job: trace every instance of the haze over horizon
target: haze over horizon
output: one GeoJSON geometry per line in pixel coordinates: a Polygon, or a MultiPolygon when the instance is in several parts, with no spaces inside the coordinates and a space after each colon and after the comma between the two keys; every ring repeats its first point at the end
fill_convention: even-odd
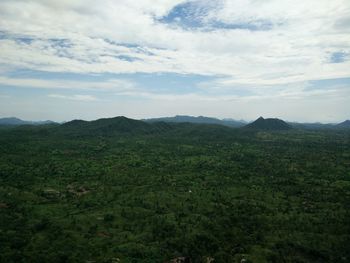
{"type": "MultiPolygon", "coordinates": [[[[30,122],[37,123],[46,123],[55,122],[61,124],[77,120],[89,121],[95,121],[103,119],[111,119],[115,118],[124,117],[134,120],[147,121],[151,121],[158,120],[156,121],[167,122],[170,118],[172,123],[174,119],[183,117],[184,118],[194,118],[191,120],[178,120],[175,122],[192,122],[197,119],[203,118],[206,119],[222,121],[231,121],[235,123],[241,123],[243,126],[250,123],[256,121],[261,118],[266,119],[274,119],[281,120],[288,123],[301,124],[311,124],[336,125],[344,122],[349,122],[350,120],[347,119],[340,122],[321,122],[317,121],[309,122],[298,122],[300,121],[282,119],[274,117],[275,116],[267,117],[259,116],[254,119],[245,119],[225,118],[221,118],[213,116],[204,116],[200,115],[196,116],[190,115],[161,116],[154,117],[138,118],[134,118],[122,115],[116,116],[107,116],[95,118],[85,119],[81,118],[73,119],[59,120],[49,119],[22,119],[15,116],[0,116],[0,121],[4,121],[7,123],[14,121],[30,122]]],[[[200,123],[208,123],[202,120],[200,123]]]]}
{"type": "Polygon", "coordinates": [[[190,1],[175,0],[105,1],[67,0],[61,1],[41,0],[13,1],[5,0],[0,2],[0,117],[16,117],[27,120],[42,120],[65,121],[75,119],[91,120],[122,115],[137,119],[181,115],[203,116],[252,120],[260,116],[280,118],[289,121],[335,123],[350,119],[350,6],[349,0],[269,1],[240,0],[190,1]]]}

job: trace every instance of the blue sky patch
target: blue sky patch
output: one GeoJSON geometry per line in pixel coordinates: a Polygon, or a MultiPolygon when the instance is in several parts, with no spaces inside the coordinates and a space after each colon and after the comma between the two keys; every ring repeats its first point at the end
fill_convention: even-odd
{"type": "Polygon", "coordinates": [[[158,20],[159,22],[167,24],[181,26],[187,28],[197,28],[205,26],[203,24],[202,17],[206,15],[208,11],[206,8],[204,8],[193,2],[185,2],[187,3],[180,4],[176,6],[165,16],[158,20]]]}
{"type": "Polygon", "coordinates": [[[273,27],[273,22],[266,20],[255,20],[250,22],[244,23],[227,23],[222,21],[214,20],[206,20],[206,18],[209,14],[211,10],[218,7],[217,6],[221,4],[217,1],[213,1],[213,3],[208,5],[204,5],[197,1],[188,1],[190,2],[183,3],[176,6],[165,16],[157,20],[162,23],[167,24],[171,26],[177,26],[181,27],[185,29],[199,29],[205,31],[209,31],[221,29],[229,29],[233,30],[238,29],[243,30],[258,31],[262,31],[271,30],[273,27]]]}
{"type": "Polygon", "coordinates": [[[338,78],[336,79],[331,79],[315,80],[309,81],[310,86],[309,86],[304,90],[316,90],[327,89],[337,87],[343,87],[350,86],[350,78],[338,78]]]}
{"type": "Polygon", "coordinates": [[[4,31],[0,31],[0,40],[13,40],[20,44],[31,44],[34,40],[34,38],[26,36],[22,36],[14,35],[9,34],[4,31]]]}
{"type": "Polygon", "coordinates": [[[346,53],[341,51],[342,52],[336,52],[332,53],[330,59],[330,63],[342,63],[349,59],[349,54],[346,53]]]}
{"type": "Polygon", "coordinates": [[[59,48],[70,48],[74,45],[73,44],[69,39],[50,39],[48,40],[50,44],[54,47],[59,48]]]}
{"type": "Polygon", "coordinates": [[[142,61],[142,59],[135,57],[124,55],[119,55],[114,57],[116,57],[116,58],[124,61],[131,62],[138,61],[142,61]]]}

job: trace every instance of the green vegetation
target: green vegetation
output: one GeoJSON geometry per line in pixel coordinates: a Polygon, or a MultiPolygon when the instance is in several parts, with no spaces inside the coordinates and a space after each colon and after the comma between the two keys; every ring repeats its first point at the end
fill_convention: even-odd
{"type": "Polygon", "coordinates": [[[251,123],[245,126],[245,129],[256,129],[269,131],[267,130],[289,130],[293,127],[282,120],[275,118],[270,118],[264,119],[263,117],[259,117],[258,119],[251,123]]]}
{"type": "Polygon", "coordinates": [[[261,262],[350,262],[350,131],[303,131],[299,130],[277,131],[261,131],[229,128],[222,126],[195,124],[144,123],[123,118],[116,118],[91,122],[74,121],[63,125],[35,126],[0,129],[0,262],[166,262],[178,257],[187,257],[193,262],[210,262],[209,257],[219,262],[261,262]]]}

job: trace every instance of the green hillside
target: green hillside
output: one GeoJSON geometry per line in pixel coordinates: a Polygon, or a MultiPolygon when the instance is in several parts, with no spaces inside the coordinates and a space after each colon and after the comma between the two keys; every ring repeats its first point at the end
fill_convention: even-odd
{"type": "Polygon", "coordinates": [[[245,129],[258,130],[264,130],[271,131],[276,130],[274,131],[283,130],[288,130],[292,129],[292,126],[291,126],[282,120],[275,118],[268,118],[264,119],[262,116],[255,121],[249,124],[244,127],[245,129]]]}

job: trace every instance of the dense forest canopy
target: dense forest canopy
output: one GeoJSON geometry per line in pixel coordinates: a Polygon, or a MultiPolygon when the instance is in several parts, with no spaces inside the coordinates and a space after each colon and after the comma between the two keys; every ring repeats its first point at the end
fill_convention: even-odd
{"type": "Polygon", "coordinates": [[[157,122],[150,123],[122,118],[111,118],[93,122],[75,121],[60,125],[4,127],[0,130],[0,262],[170,262],[175,259],[199,262],[350,262],[350,130],[305,130],[295,129],[281,130],[235,129],[219,125],[157,122]]]}

